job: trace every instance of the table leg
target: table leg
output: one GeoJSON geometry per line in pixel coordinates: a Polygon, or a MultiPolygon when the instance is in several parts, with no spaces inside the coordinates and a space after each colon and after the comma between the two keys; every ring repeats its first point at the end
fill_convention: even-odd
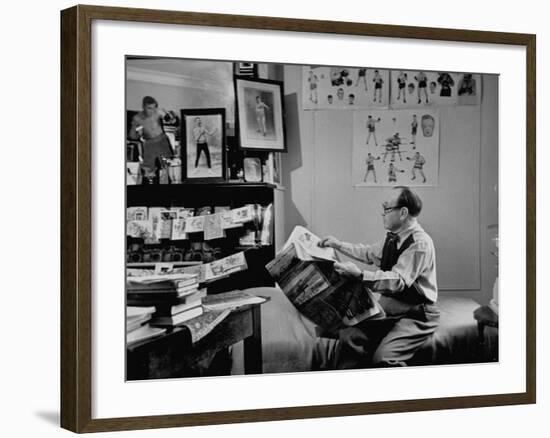
{"type": "Polygon", "coordinates": [[[244,370],[245,374],[259,374],[263,373],[262,343],[261,328],[261,309],[259,305],[257,306],[253,306],[251,310],[252,316],[253,334],[249,337],[244,339],[244,370]]]}
{"type": "Polygon", "coordinates": [[[485,326],[482,322],[478,322],[478,358],[485,360],[485,337],[484,332],[485,326]]]}

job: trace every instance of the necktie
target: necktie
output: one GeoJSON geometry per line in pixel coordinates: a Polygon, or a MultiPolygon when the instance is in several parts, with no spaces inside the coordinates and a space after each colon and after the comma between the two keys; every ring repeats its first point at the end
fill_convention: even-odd
{"type": "Polygon", "coordinates": [[[384,243],[380,268],[383,271],[387,271],[391,270],[393,266],[397,263],[398,256],[398,252],[397,245],[400,237],[396,234],[391,232],[388,232],[384,243]]]}

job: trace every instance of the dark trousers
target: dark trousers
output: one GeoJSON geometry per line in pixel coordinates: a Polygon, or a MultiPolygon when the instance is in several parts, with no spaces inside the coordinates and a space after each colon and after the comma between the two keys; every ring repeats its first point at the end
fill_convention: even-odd
{"type": "Polygon", "coordinates": [[[406,362],[411,359],[418,350],[434,332],[439,324],[440,313],[436,304],[419,304],[388,315],[386,319],[375,321],[366,321],[356,326],[343,329],[339,331],[339,339],[325,338],[318,338],[314,356],[314,369],[343,369],[396,366],[406,366],[406,362]]]}
{"type": "Polygon", "coordinates": [[[197,143],[196,146],[196,154],[195,167],[197,167],[202,153],[203,151],[205,155],[206,156],[208,168],[211,168],[211,160],[210,155],[209,148],[207,143],[197,143]]]}
{"type": "Polygon", "coordinates": [[[145,140],[143,144],[143,161],[142,166],[146,168],[150,171],[154,171],[155,169],[160,163],[156,162],[162,157],[169,158],[173,155],[169,139],[163,132],[162,134],[154,138],[145,140]]]}

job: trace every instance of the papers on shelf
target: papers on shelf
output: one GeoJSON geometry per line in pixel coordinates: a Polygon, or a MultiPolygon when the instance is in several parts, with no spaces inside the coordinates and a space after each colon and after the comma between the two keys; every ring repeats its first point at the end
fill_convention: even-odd
{"type": "Polygon", "coordinates": [[[222,214],[212,214],[210,215],[204,216],[204,240],[211,240],[225,237],[225,233],[222,226],[222,214]]]}
{"type": "Polygon", "coordinates": [[[254,205],[250,204],[239,208],[231,210],[232,217],[233,223],[243,223],[253,221],[255,217],[255,210],[254,205]]]}
{"type": "Polygon", "coordinates": [[[182,268],[179,268],[184,272],[197,275],[199,283],[217,280],[233,273],[248,269],[246,259],[243,252],[239,252],[229,256],[212,262],[199,265],[182,268]]]}
{"type": "Polygon", "coordinates": [[[203,214],[195,216],[193,208],[176,207],[168,209],[160,207],[127,207],[127,235],[136,238],[143,238],[146,244],[154,244],[159,243],[160,239],[183,240],[188,238],[187,233],[205,232],[205,241],[225,237],[225,230],[242,227],[244,223],[256,220],[256,205],[249,204],[232,210],[227,207],[216,207],[214,214],[209,214],[210,207],[203,209],[203,214]]]}
{"type": "Polygon", "coordinates": [[[205,216],[194,216],[196,217],[191,217],[186,219],[185,233],[189,233],[201,232],[204,230],[204,226],[205,216]]]}

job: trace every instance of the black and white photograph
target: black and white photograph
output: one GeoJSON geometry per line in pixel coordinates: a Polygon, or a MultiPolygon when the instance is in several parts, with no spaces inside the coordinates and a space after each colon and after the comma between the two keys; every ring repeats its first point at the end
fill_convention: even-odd
{"type": "Polygon", "coordinates": [[[243,161],[244,180],[247,182],[260,182],[264,181],[263,169],[260,158],[256,157],[246,157],[243,161]]]}
{"type": "Polygon", "coordinates": [[[181,111],[182,119],[182,150],[186,180],[225,179],[226,174],[225,159],[225,108],[215,109],[189,109],[181,111]]]}
{"type": "Polygon", "coordinates": [[[457,88],[457,103],[463,105],[474,104],[474,105],[479,103],[481,94],[481,83],[480,76],[470,73],[465,73],[459,76],[457,88]]]}
{"type": "Polygon", "coordinates": [[[389,104],[390,88],[390,70],[374,67],[326,66],[304,66],[302,70],[302,108],[311,110],[372,109],[387,108],[389,104]]]}
{"type": "MultiPolygon", "coordinates": [[[[307,65],[259,65],[267,77],[255,80],[236,78],[236,97],[221,108],[189,108],[172,101],[172,110],[181,115],[181,149],[185,184],[196,178],[202,182],[200,189],[167,193],[146,178],[142,184],[128,186],[128,260],[148,260],[127,265],[127,380],[138,380],[270,373],[286,373],[498,362],[498,76],[416,71],[416,79],[423,83],[420,99],[430,98],[430,78],[445,78],[451,94],[479,97],[478,104],[448,106],[435,98],[426,109],[351,109],[348,104],[332,111],[306,109],[299,103],[319,96],[301,94],[314,92],[307,65]],[[284,131],[288,132],[288,153],[265,152],[266,179],[262,179],[261,157],[232,155],[245,175],[222,189],[215,180],[225,176],[224,144],[244,148],[276,150],[284,131]],[[225,113],[237,113],[237,132],[225,130],[225,113]],[[283,96],[290,117],[282,118],[283,96]],[[284,175],[286,189],[275,195],[284,175]]],[[[143,98],[143,112],[133,116],[132,129],[141,135],[144,169],[172,151],[163,134],[162,106],[172,94],[186,95],[188,83],[200,88],[201,72],[192,65],[205,61],[174,59],[170,71],[198,72],[174,89],[139,86],[141,96],[127,96],[127,102],[143,98]]],[[[420,97],[389,79],[406,73],[380,69],[386,79],[381,81],[391,102],[420,97]]],[[[371,92],[370,99],[377,99],[370,75],[351,68],[340,86],[371,92]]],[[[163,59],[158,68],[168,69],[169,61],[163,59]]],[[[443,93],[441,80],[435,90],[443,93]]],[[[207,61],[214,70],[218,63],[207,61]]]]}
{"type": "Polygon", "coordinates": [[[244,78],[236,77],[235,81],[237,102],[238,125],[240,146],[243,149],[282,151],[286,150],[283,120],[283,84],[277,81],[262,79],[249,80],[244,78]]]}
{"type": "Polygon", "coordinates": [[[433,108],[449,106],[479,104],[479,97],[481,93],[481,75],[470,73],[411,70],[393,70],[391,74],[391,85],[394,92],[391,96],[391,107],[395,109],[418,108],[433,108]]]}

